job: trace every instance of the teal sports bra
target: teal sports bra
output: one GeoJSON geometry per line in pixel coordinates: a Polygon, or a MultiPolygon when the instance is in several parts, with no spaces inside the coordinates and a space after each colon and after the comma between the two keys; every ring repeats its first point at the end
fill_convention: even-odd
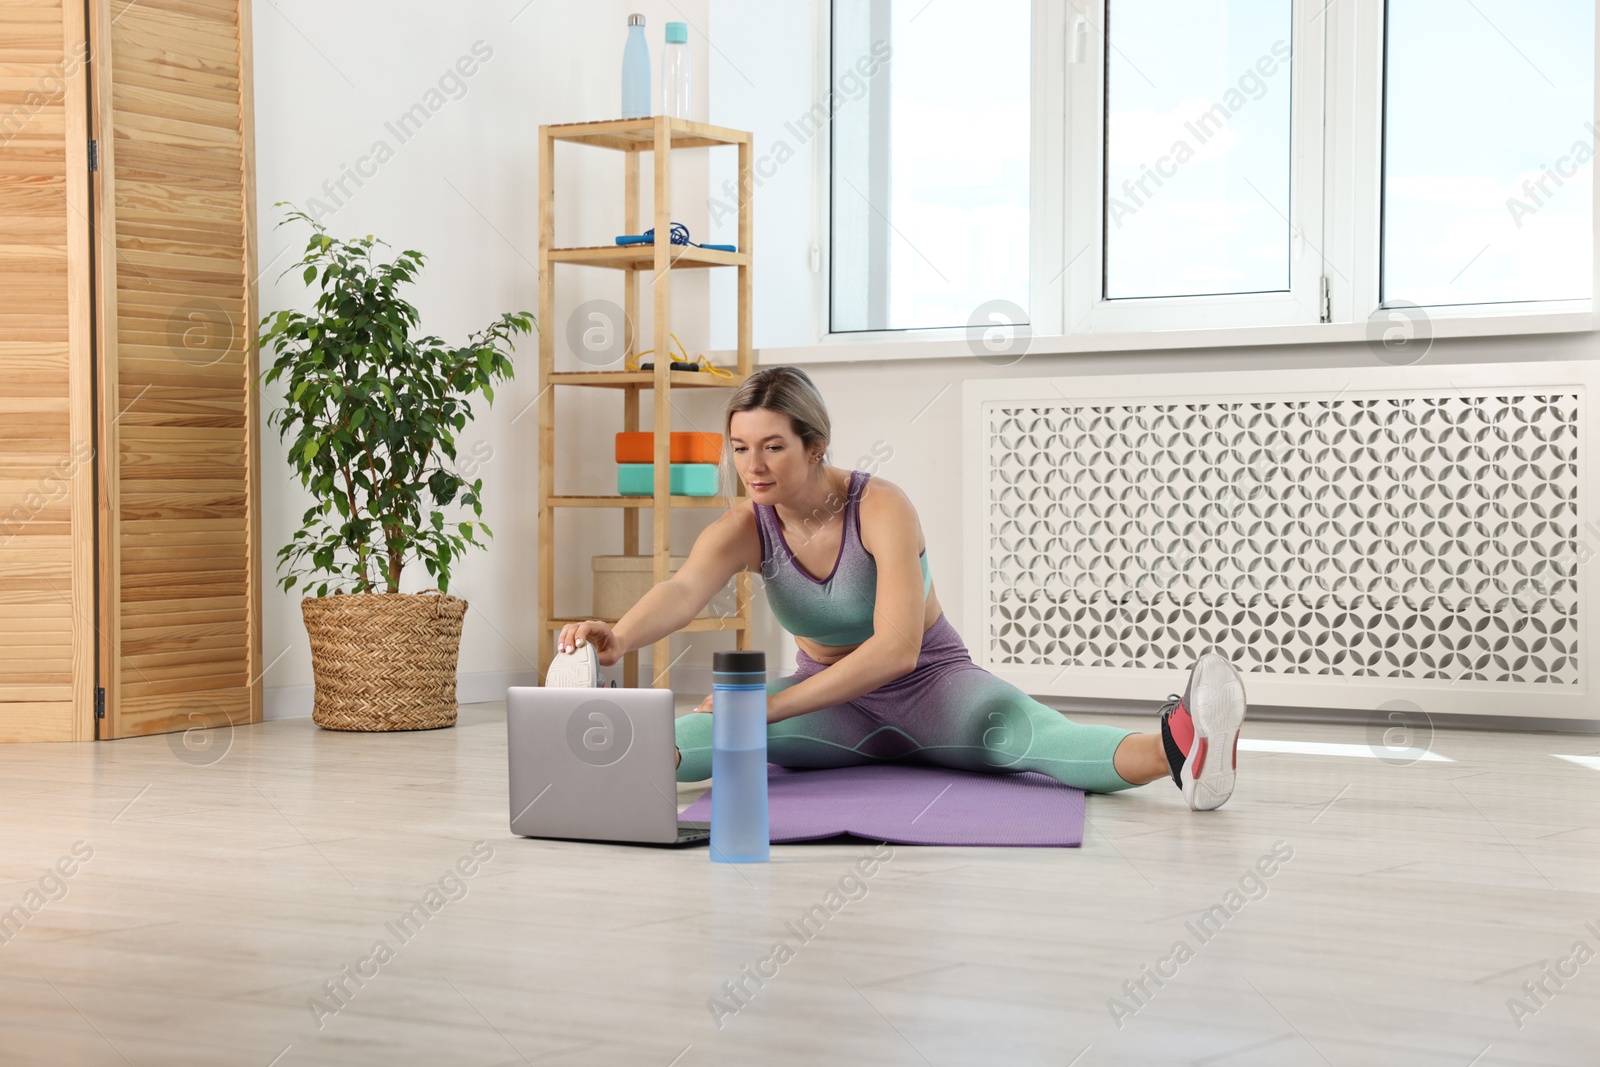
{"type": "MultiPolygon", "coordinates": [[[[857,469],[851,473],[839,551],[832,572],[824,579],[817,579],[801,568],[785,538],[774,508],[752,502],[757,517],[762,553],[761,573],[769,604],[779,623],[792,634],[829,646],[857,645],[872,636],[877,574],[876,562],[860,542],[859,497],[871,474],[857,469]]],[[[932,586],[925,548],[919,555],[926,597],[932,586]]]]}

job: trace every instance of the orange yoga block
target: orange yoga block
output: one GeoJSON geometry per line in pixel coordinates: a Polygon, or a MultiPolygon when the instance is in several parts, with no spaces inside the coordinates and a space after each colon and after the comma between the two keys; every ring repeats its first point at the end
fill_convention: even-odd
{"type": "MultiPolygon", "coordinates": [[[[724,439],[721,434],[705,432],[671,432],[669,439],[669,462],[674,464],[685,463],[719,463],[724,439]]],[[[620,432],[616,434],[615,459],[617,463],[652,463],[654,459],[654,434],[650,431],[636,432],[620,432]]]]}

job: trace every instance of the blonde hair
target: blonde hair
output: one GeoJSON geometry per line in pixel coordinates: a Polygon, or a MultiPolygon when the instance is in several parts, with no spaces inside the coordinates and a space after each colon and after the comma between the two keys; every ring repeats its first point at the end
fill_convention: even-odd
{"type": "Polygon", "coordinates": [[[737,471],[732,461],[731,422],[733,414],[760,409],[770,410],[788,417],[793,431],[799,438],[808,454],[820,447],[823,453],[822,464],[830,463],[828,446],[831,436],[831,421],[819,390],[806,372],[798,367],[782,365],[756,371],[737,387],[727,403],[724,419],[724,449],[719,477],[721,494],[732,497],[737,490],[739,482],[737,471]]]}

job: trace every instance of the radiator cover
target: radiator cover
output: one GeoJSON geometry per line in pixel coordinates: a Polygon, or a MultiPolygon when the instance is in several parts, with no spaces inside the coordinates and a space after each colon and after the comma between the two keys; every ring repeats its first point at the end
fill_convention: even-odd
{"type": "Polygon", "coordinates": [[[1595,367],[1584,362],[974,381],[965,384],[968,567],[965,635],[976,662],[1037,696],[1157,699],[1181,687],[1189,666],[1206,650],[1222,651],[1243,672],[1252,703],[1285,707],[1379,709],[1404,701],[1429,712],[1594,718],[1593,558],[1600,556],[1600,525],[1593,521],[1595,461],[1589,444],[1595,367]]]}

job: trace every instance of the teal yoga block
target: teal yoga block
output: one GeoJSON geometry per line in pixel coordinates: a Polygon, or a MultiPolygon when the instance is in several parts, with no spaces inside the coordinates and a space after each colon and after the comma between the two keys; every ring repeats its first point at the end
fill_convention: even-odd
{"type": "MultiPolygon", "coordinates": [[[[672,495],[701,496],[716,496],[718,491],[717,482],[718,465],[701,463],[674,463],[669,465],[669,490],[672,495]]],[[[641,464],[618,463],[618,492],[622,495],[652,495],[654,491],[654,464],[641,464]]]]}

